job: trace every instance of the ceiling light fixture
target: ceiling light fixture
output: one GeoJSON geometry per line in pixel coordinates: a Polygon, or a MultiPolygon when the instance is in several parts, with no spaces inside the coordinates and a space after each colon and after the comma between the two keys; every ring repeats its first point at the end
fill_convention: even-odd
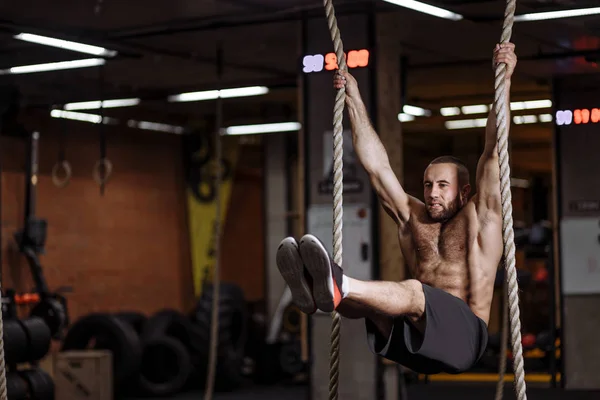
{"type": "Polygon", "coordinates": [[[416,116],[408,114],[404,113],[399,113],[398,116],[398,120],[401,122],[407,122],[414,121],[416,116]]]}
{"type": "Polygon", "coordinates": [[[460,115],[461,111],[459,107],[444,107],[440,109],[440,112],[442,116],[453,116],[460,115]]]}
{"type": "Polygon", "coordinates": [[[251,125],[231,126],[224,129],[221,134],[226,135],[236,135],[259,134],[283,132],[297,131],[301,129],[301,124],[297,122],[286,122],[282,123],[261,124],[251,125]]]}
{"type": "Polygon", "coordinates": [[[216,90],[201,91],[184,93],[168,96],[168,102],[183,102],[196,101],[213,100],[219,98],[226,98],[245,97],[263,95],[269,93],[269,88],[262,86],[253,86],[249,87],[246,87],[216,90]]]}
{"type": "Polygon", "coordinates": [[[161,123],[152,122],[148,121],[144,121],[128,120],[127,126],[144,130],[149,130],[163,132],[178,134],[183,134],[185,130],[185,127],[177,126],[161,123]]]}
{"type": "MultiPolygon", "coordinates": [[[[468,105],[457,107],[444,107],[440,109],[440,114],[443,116],[456,116],[461,114],[479,114],[488,113],[491,109],[492,105],[479,104],[477,105],[468,105]]],[[[510,107],[513,111],[537,109],[551,108],[553,104],[551,100],[547,99],[542,99],[540,100],[536,100],[512,102],[510,103],[510,107]]]]}
{"type": "MultiPolygon", "coordinates": [[[[455,120],[445,121],[445,125],[446,129],[453,130],[462,129],[477,128],[481,128],[486,126],[487,122],[487,118],[480,118],[476,119],[455,120]]],[[[540,123],[552,122],[552,114],[542,114],[540,115],[521,115],[512,117],[515,124],[528,124],[542,122],[540,123]]]]}
{"type": "Polygon", "coordinates": [[[523,14],[515,16],[514,21],[517,22],[525,22],[556,19],[569,18],[599,14],[600,14],[600,7],[596,7],[594,8],[575,9],[555,11],[523,14]]]}
{"type": "Polygon", "coordinates": [[[489,112],[489,107],[486,105],[466,105],[468,106],[463,106],[462,105],[461,110],[463,114],[476,114],[485,113],[489,112]]]}
{"type": "Polygon", "coordinates": [[[415,106],[410,105],[407,105],[403,106],[403,113],[405,113],[414,116],[431,116],[431,112],[430,110],[415,106]]]}
{"type": "Polygon", "coordinates": [[[98,124],[102,122],[105,124],[110,123],[114,123],[118,120],[112,118],[106,117],[102,118],[101,116],[96,114],[82,113],[55,109],[50,112],[51,117],[56,118],[60,118],[98,124]]]}
{"type": "Polygon", "coordinates": [[[108,100],[100,101],[102,100],[80,102],[68,103],[64,105],[64,110],[85,110],[92,109],[109,108],[113,108],[135,106],[139,104],[141,100],[138,98],[129,98],[127,99],[118,99],[108,100]]]}
{"type": "Polygon", "coordinates": [[[384,0],[386,2],[410,9],[437,17],[455,21],[462,20],[463,16],[459,14],[437,7],[419,1],[411,0],[384,0]]]}
{"type": "Polygon", "coordinates": [[[452,130],[461,129],[476,128],[485,127],[487,122],[487,118],[480,118],[478,119],[457,120],[445,121],[445,125],[446,129],[452,130]]]}
{"type": "Polygon", "coordinates": [[[13,67],[6,69],[0,71],[0,75],[21,74],[43,72],[61,70],[82,68],[99,66],[105,64],[105,60],[101,58],[94,58],[90,59],[85,59],[50,63],[30,65],[13,67]]]}
{"type": "Polygon", "coordinates": [[[113,57],[119,53],[113,50],[109,50],[105,48],[76,42],[59,39],[50,37],[27,33],[21,33],[14,36],[15,39],[39,44],[73,51],[83,53],[90,54],[102,57],[113,57]]]}

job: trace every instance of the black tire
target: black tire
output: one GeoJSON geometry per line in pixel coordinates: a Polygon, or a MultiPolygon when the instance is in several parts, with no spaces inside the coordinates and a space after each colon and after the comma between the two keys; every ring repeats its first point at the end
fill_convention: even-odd
{"type": "Polygon", "coordinates": [[[40,317],[46,322],[51,332],[52,338],[60,339],[62,335],[62,331],[66,327],[68,320],[65,307],[59,300],[51,297],[46,297],[34,306],[30,313],[30,317],[40,317]]]}
{"type": "Polygon", "coordinates": [[[93,348],[111,350],[113,357],[113,370],[115,386],[118,389],[124,388],[137,379],[141,367],[142,347],[138,336],[132,327],[113,316],[105,314],[91,314],[81,318],[71,326],[63,343],[62,351],[73,350],[83,350],[89,348],[91,343],[95,341],[93,348]]]}
{"type": "MultiPolygon", "coordinates": [[[[217,359],[217,373],[215,387],[222,389],[235,389],[242,385],[245,379],[243,373],[243,365],[248,326],[247,308],[242,289],[232,284],[222,283],[220,287],[219,302],[219,323],[217,359]]],[[[201,351],[203,363],[197,367],[204,372],[207,367],[210,344],[211,321],[213,298],[213,285],[206,285],[202,295],[197,304],[193,318],[198,327],[198,336],[202,345],[201,351]]]]}
{"type": "Polygon", "coordinates": [[[28,344],[29,346],[27,335],[19,320],[13,319],[3,321],[4,332],[3,333],[5,360],[6,364],[15,364],[29,361],[28,358],[28,344]]]}
{"type": "Polygon", "coordinates": [[[133,311],[124,311],[126,312],[121,312],[114,314],[115,317],[122,321],[127,323],[132,326],[139,336],[142,332],[143,328],[148,319],[147,316],[141,313],[133,311]]]}
{"type": "Polygon", "coordinates": [[[7,396],[9,400],[26,400],[28,397],[28,383],[16,372],[6,372],[7,388],[7,396]]]}
{"type": "Polygon", "coordinates": [[[21,376],[27,383],[29,387],[30,398],[36,400],[55,400],[55,388],[53,380],[51,376],[43,370],[39,368],[34,369],[26,370],[20,372],[21,376]]]}
{"type": "Polygon", "coordinates": [[[142,343],[165,336],[176,339],[182,343],[188,350],[193,349],[194,343],[194,338],[192,332],[192,322],[184,315],[176,310],[166,309],[156,313],[147,321],[141,334],[142,343]]]}
{"type": "Polygon", "coordinates": [[[49,352],[51,344],[51,333],[50,329],[44,320],[38,317],[31,317],[20,321],[19,321],[23,328],[26,334],[28,342],[28,352],[27,361],[33,362],[38,361],[45,357],[48,352],[49,352]]]}
{"type": "Polygon", "coordinates": [[[192,366],[190,356],[186,348],[181,342],[174,338],[162,336],[150,339],[144,343],[142,362],[142,367],[139,380],[139,387],[144,393],[154,396],[168,396],[180,392],[190,377],[192,370],[192,366]]]}

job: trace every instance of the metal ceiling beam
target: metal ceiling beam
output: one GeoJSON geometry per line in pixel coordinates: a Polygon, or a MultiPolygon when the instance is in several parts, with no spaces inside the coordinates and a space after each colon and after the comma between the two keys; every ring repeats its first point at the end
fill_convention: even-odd
{"type": "MultiPolygon", "coordinates": [[[[204,18],[197,18],[171,21],[161,24],[152,24],[114,31],[106,37],[110,39],[126,40],[157,36],[164,36],[189,32],[211,31],[220,29],[294,21],[315,17],[324,18],[323,4],[299,7],[271,12],[253,14],[243,13],[245,14],[228,15],[204,18]]],[[[372,7],[373,0],[347,0],[336,4],[336,16],[353,14],[366,11],[366,6],[372,7]]],[[[390,10],[390,7],[377,7],[382,10],[390,10]]],[[[400,10],[396,6],[393,11],[400,10]]]]}
{"type": "MultiPolygon", "coordinates": [[[[4,20],[0,20],[0,27],[6,31],[17,32],[27,32],[69,40],[78,41],[110,48],[119,52],[117,58],[142,58],[142,53],[165,56],[206,64],[216,65],[216,59],[212,57],[203,57],[191,53],[159,48],[151,46],[121,41],[116,38],[108,38],[101,37],[97,34],[77,35],[67,33],[63,31],[31,26],[12,21],[4,20]]],[[[224,67],[229,68],[273,75],[280,78],[296,77],[296,73],[281,69],[257,65],[251,65],[232,62],[225,62],[224,67]]],[[[34,51],[35,47],[30,48],[34,51]]]]}
{"type": "MultiPolygon", "coordinates": [[[[535,55],[519,56],[519,60],[535,61],[554,60],[581,57],[598,60],[600,59],[600,49],[595,49],[591,50],[578,50],[566,52],[550,53],[540,53],[535,55]]],[[[429,63],[415,64],[409,65],[409,69],[415,69],[419,70],[428,69],[446,68],[472,66],[486,64],[490,64],[490,58],[480,58],[482,59],[477,59],[454,61],[447,62],[429,63]]]]}
{"type": "Polygon", "coordinates": [[[220,0],[221,2],[228,3],[232,5],[256,10],[259,9],[263,11],[276,11],[282,9],[279,7],[275,7],[271,5],[267,5],[263,3],[259,0],[220,0]]]}

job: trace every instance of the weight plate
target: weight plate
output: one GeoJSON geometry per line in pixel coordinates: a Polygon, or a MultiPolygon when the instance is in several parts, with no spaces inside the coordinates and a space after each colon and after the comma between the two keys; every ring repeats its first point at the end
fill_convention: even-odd
{"type": "Polygon", "coordinates": [[[16,372],[6,372],[7,388],[7,395],[9,400],[24,400],[28,399],[28,385],[26,381],[16,372]]]}
{"type": "Polygon", "coordinates": [[[28,347],[28,361],[32,362],[37,361],[45,357],[49,350],[51,345],[51,334],[50,329],[44,320],[39,317],[31,317],[26,319],[20,320],[20,322],[27,336],[29,346],[28,347]]]}
{"type": "Polygon", "coordinates": [[[18,320],[11,319],[3,321],[4,332],[3,336],[4,342],[5,362],[8,364],[15,364],[29,361],[28,358],[28,337],[21,323],[18,320]]]}
{"type": "Polygon", "coordinates": [[[55,389],[53,380],[48,373],[38,367],[34,369],[26,370],[19,372],[22,377],[28,384],[30,392],[30,398],[37,400],[54,400],[55,389]]]}

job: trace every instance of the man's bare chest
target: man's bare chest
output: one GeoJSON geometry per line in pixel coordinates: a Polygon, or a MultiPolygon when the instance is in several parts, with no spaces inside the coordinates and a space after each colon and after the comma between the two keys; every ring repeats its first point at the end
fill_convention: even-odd
{"type": "Polygon", "coordinates": [[[444,224],[438,223],[426,224],[428,223],[417,223],[411,226],[411,232],[416,260],[420,267],[425,267],[430,264],[447,263],[466,263],[469,245],[468,223],[462,218],[458,218],[444,224]]]}

